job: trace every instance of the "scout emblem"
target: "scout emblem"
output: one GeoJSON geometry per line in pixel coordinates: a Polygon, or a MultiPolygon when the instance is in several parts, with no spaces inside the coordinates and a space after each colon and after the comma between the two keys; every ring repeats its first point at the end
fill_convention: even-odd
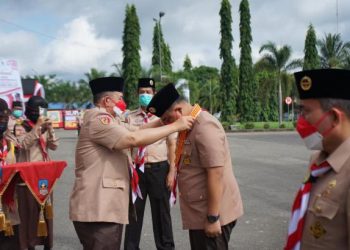
{"type": "Polygon", "coordinates": [[[112,119],[108,116],[104,115],[105,116],[101,116],[98,118],[103,125],[107,125],[110,124],[111,120],[112,119]]]}
{"type": "Polygon", "coordinates": [[[39,193],[42,195],[47,195],[48,193],[48,180],[46,179],[40,179],[38,182],[39,189],[39,193]]]}
{"type": "Polygon", "coordinates": [[[150,80],[149,84],[150,82],[150,86],[153,86],[154,83],[153,80],[150,80]]]}
{"type": "Polygon", "coordinates": [[[190,156],[185,156],[184,161],[183,159],[183,163],[186,165],[189,165],[191,163],[191,159],[190,156]]]}
{"type": "Polygon", "coordinates": [[[336,180],[333,180],[328,183],[328,188],[331,189],[335,187],[336,185],[336,180]]]}
{"type": "Polygon", "coordinates": [[[310,228],[311,234],[317,239],[324,235],[327,232],[321,224],[320,222],[315,222],[310,228]]]}
{"type": "Polygon", "coordinates": [[[312,81],[310,77],[306,76],[305,76],[301,79],[300,83],[300,87],[301,85],[302,90],[306,91],[310,90],[310,89],[312,85],[312,81]]]}

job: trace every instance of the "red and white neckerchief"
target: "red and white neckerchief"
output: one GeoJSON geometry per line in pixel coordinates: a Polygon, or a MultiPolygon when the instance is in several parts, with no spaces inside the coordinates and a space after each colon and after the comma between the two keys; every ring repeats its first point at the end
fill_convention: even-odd
{"type": "Polygon", "coordinates": [[[7,165],[6,160],[6,158],[8,154],[8,149],[7,142],[3,137],[2,145],[2,149],[0,149],[0,184],[2,181],[2,167],[6,165],[7,165]]]}
{"type": "MultiPolygon", "coordinates": [[[[180,161],[182,154],[185,141],[188,135],[189,130],[184,130],[179,132],[177,142],[175,154],[175,164],[177,171],[176,175],[174,177],[174,183],[170,196],[169,200],[170,206],[173,206],[176,202],[176,198],[177,194],[176,190],[177,186],[177,175],[179,174],[180,168],[180,161]]],[[[201,111],[201,107],[197,104],[195,104],[190,114],[190,116],[191,116],[196,119],[198,115],[199,115],[201,111]]]]}
{"type": "MultiPolygon", "coordinates": [[[[141,172],[145,172],[144,171],[145,158],[146,146],[139,146],[138,149],[137,154],[135,158],[135,165],[136,163],[138,168],[141,172]]],[[[142,111],[141,114],[143,117],[143,123],[145,124],[149,122],[149,118],[153,115],[150,113],[146,114],[146,113],[142,111]]]]}
{"type": "Polygon", "coordinates": [[[130,182],[131,184],[131,189],[132,199],[133,205],[138,197],[142,199],[143,199],[141,191],[139,187],[139,177],[136,168],[135,164],[132,161],[131,157],[129,155],[128,158],[129,166],[131,178],[130,182]]]}
{"type": "Polygon", "coordinates": [[[284,248],[286,250],[297,250],[301,249],[301,240],[303,231],[305,216],[309,201],[310,193],[312,186],[313,182],[315,182],[318,177],[327,172],[332,168],[327,161],[323,161],[320,165],[312,164],[310,168],[310,173],[309,177],[302,185],[297,194],[293,204],[291,218],[289,223],[288,234],[287,242],[284,248]]]}
{"type": "MultiPolygon", "coordinates": [[[[47,151],[46,144],[43,134],[40,134],[39,139],[39,143],[43,158],[43,161],[49,161],[48,153],[47,151]]],[[[34,128],[35,125],[32,121],[28,120],[27,119],[28,124],[32,127],[30,128],[34,128]]]]}

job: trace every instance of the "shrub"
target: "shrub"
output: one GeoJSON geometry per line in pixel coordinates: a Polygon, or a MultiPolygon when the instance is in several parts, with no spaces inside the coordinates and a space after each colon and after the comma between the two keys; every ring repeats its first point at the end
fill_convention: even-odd
{"type": "Polygon", "coordinates": [[[270,124],[268,123],[264,123],[263,128],[265,129],[269,129],[270,128],[270,124]]]}
{"type": "Polygon", "coordinates": [[[286,126],[283,122],[279,127],[280,128],[286,128],[286,126]]]}
{"type": "Polygon", "coordinates": [[[223,125],[224,130],[229,130],[229,124],[231,123],[227,122],[222,122],[222,127],[223,125]]]}
{"type": "Polygon", "coordinates": [[[244,126],[245,129],[253,129],[255,127],[254,123],[246,123],[244,126]]]}

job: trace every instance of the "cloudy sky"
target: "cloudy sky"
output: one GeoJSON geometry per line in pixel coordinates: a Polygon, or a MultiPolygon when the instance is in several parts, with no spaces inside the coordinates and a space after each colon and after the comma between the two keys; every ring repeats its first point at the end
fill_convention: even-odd
{"type": "MultiPolygon", "coordinates": [[[[121,43],[125,8],[126,4],[135,4],[141,27],[141,59],[143,67],[150,68],[152,48],[152,36],[154,24],[153,18],[158,16],[159,11],[164,11],[165,15],[162,19],[162,26],[164,37],[170,46],[175,70],[181,69],[185,55],[189,55],[194,66],[204,65],[220,67],[219,48],[220,35],[219,30],[220,19],[218,14],[221,0],[83,0],[0,0],[0,58],[9,58],[18,60],[22,75],[29,74],[54,74],[63,79],[75,80],[83,78],[84,73],[93,67],[110,72],[114,70],[112,64],[122,62],[121,43]]],[[[318,37],[323,37],[325,33],[337,33],[337,23],[336,12],[337,0],[250,0],[253,41],[252,45],[254,62],[260,57],[258,51],[261,45],[268,41],[272,41],[279,45],[289,44],[293,50],[293,57],[301,57],[307,28],[310,23],[314,25],[318,37]]],[[[338,30],[343,40],[350,41],[350,14],[350,0],[338,0],[338,30]]],[[[233,54],[237,62],[239,61],[239,0],[231,0],[233,20],[232,28],[234,37],[233,54]]]]}

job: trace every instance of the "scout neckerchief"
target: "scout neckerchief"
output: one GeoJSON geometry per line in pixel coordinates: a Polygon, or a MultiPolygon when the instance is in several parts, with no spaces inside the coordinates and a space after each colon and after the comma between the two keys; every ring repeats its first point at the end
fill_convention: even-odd
{"type": "MultiPolygon", "coordinates": [[[[184,130],[180,132],[179,131],[178,137],[175,154],[175,164],[177,172],[174,178],[174,183],[170,197],[170,204],[171,206],[175,204],[176,202],[176,197],[177,177],[178,172],[179,174],[180,168],[180,161],[183,150],[183,147],[189,131],[188,130],[184,130]]],[[[196,119],[199,114],[201,111],[201,107],[197,104],[195,104],[190,114],[190,116],[196,119]]]]}
{"type": "MultiPolygon", "coordinates": [[[[144,172],[145,157],[146,147],[144,146],[140,146],[138,149],[137,154],[135,158],[135,163],[141,172],[144,172]]],[[[141,115],[143,116],[143,123],[145,124],[149,122],[149,118],[153,115],[150,113],[147,114],[143,111],[141,111],[141,115]]]]}
{"type": "Polygon", "coordinates": [[[308,205],[312,184],[316,181],[318,177],[327,172],[332,168],[327,161],[325,161],[318,165],[312,164],[310,168],[310,174],[307,180],[303,183],[298,192],[294,201],[292,209],[292,214],[289,225],[288,232],[288,236],[286,245],[284,249],[287,250],[299,250],[301,247],[301,241],[304,224],[305,216],[308,205]]]}
{"type": "MultiPolygon", "coordinates": [[[[42,133],[39,137],[39,143],[43,158],[43,161],[47,161],[49,160],[47,151],[46,147],[46,143],[43,135],[42,133]]],[[[31,127],[33,129],[35,125],[32,121],[28,120],[27,121],[28,123],[31,127]]]]}
{"type": "Polygon", "coordinates": [[[7,142],[5,138],[3,138],[2,141],[2,148],[0,148],[0,182],[2,182],[2,167],[6,165],[6,159],[8,152],[7,142]]]}

